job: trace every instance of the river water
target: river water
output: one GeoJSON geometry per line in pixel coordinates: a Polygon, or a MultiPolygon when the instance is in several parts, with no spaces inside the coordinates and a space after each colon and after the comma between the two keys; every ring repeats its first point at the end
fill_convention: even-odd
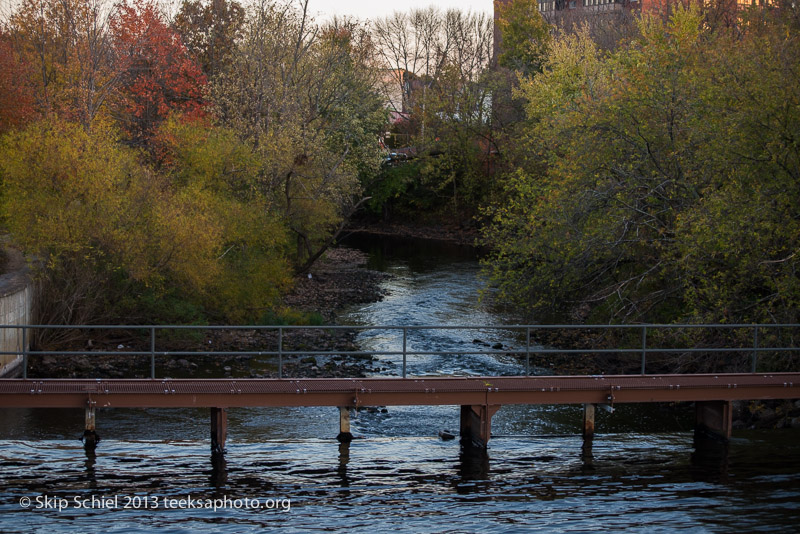
{"type": "MultiPolygon", "coordinates": [[[[335,441],[339,420],[334,408],[230,410],[228,451],[224,462],[210,462],[207,410],[99,410],[97,428],[102,439],[95,455],[86,456],[79,440],[84,414],[74,410],[0,410],[0,533],[60,532],[253,532],[280,528],[282,532],[589,532],[615,530],[638,532],[800,532],[800,433],[794,430],[735,432],[728,454],[699,455],[693,450],[691,410],[626,405],[611,414],[599,411],[592,455],[583,455],[579,433],[580,407],[505,406],[495,416],[487,457],[462,456],[457,440],[441,441],[439,430],[458,431],[458,407],[392,407],[353,414],[352,428],[358,438],[348,446],[335,441]]],[[[395,275],[386,282],[389,295],[381,302],[348,309],[340,319],[355,324],[507,324],[514,320],[476,298],[478,266],[471,251],[435,243],[360,241],[370,251],[372,266],[395,275]]],[[[510,356],[450,356],[410,358],[407,371],[413,375],[494,373],[511,375],[521,371],[520,363],[510,356]]],[[[513,333],[453,330],[443,333],[409,333],[409,350],[429,350],[480,343],[514,345],[513,333]]],[[[366,351],[397,347],[397,332],[366,332],[359,341],[366,351]]],[[[385,356],[383,366],[396,373],[400,362],[385,356]]]]}

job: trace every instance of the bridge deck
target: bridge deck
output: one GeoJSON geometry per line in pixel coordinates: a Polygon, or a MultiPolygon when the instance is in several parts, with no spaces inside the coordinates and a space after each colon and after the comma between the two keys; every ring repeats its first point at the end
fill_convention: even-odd
{"type": "Polygon", "coordinates": [[[526,377],[451,377],[334,379],[0,379],[0,407],[28,407],[79,408],[92,404],[97,407],[187,407],[336,406],[448,405],[563,404],[584,404],[693,401],[717,401],[800,398],[800,373],[753,374],[552,376],[526,377]]]}

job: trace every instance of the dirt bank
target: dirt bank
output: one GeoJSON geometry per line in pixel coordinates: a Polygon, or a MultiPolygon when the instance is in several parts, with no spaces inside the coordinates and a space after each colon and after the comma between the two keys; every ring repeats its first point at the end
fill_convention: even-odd
{"type": "Polygon", "coordinates": [[[416,225],[411,222],[356,222],[348,227],[346,233],[357,234],[361,233],[373,235],[433,240],[442,241],[468,246],[476,246],[479,236],[477,226],[457,223],[443,223],[436,226],[416,225]]]}

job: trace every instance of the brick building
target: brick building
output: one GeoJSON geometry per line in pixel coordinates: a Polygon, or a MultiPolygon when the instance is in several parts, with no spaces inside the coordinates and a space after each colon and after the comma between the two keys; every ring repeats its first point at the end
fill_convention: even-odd
{"type": "MultiPolygon", "coordinates": [[[[681,3],[685,4],[698,0],[538,0],[539,10],[548,21],[558,25],[562,19],[577,18],[583,16],[609,14],[623,12],[636,12],[654,14],[667,12],[671,6],[681,3]]],[[[705,6],[733,13],[740,9],[751,7],[762,7],[776,4],[776,0],[699,0],[705,6]]],[[[494,0],[496,19],[498,4],[507,4],[513,0],[494,0]]]]}

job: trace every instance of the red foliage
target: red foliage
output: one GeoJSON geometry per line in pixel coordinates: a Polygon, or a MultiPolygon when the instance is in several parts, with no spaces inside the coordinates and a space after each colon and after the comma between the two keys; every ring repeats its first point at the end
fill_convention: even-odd
{"type": "Polygon", "coordinates": [[[0,88],[0,133],[21,125],[34,116],[34,100],[31,86],[29,82],[29,66],[18,57],[9,43],[0,35],[0,88]]]}
{"type": "Polygon", "coordinates": [[[111,24],[115,48],[119,61],[122,75],[118,110],[121,116],[123,128],[127,131],[132,142],[145,145],[155,129],[171,112],[176,111],[191,116],[202,116],[204,112],[203,88],[207,81],[200,67],[192,58],[177,33],[168,27],[152,1],[146,0],[135,0],[121,4],[111,24]]]}

